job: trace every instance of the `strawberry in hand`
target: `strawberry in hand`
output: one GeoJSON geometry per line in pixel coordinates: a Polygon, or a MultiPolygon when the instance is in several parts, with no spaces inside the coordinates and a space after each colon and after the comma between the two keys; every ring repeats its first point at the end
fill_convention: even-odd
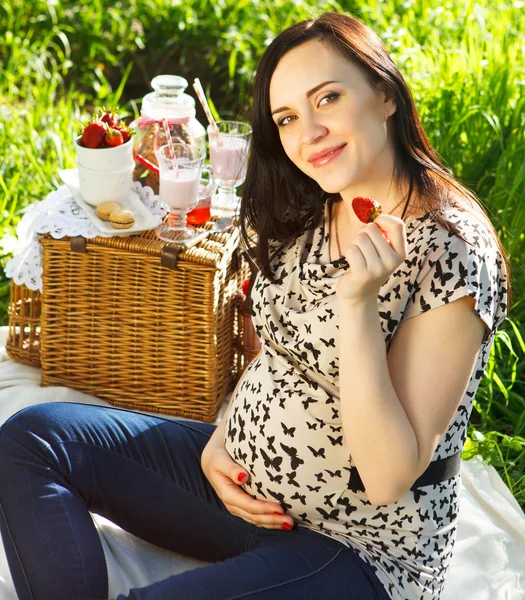
{"type": "Polygon", "coordinates": [[[375,199],[364,197],[355,197],[352,201],[352,207],[356,215],[362,222],[366,223],[373,222],[382,212],[381,206],[375,199]]]}
{"type": "Polygon", "coordinates": [[[124,142],[123,136],[121,132],[117,129],[109,128],[105,136],[105,140],[106,144],[110,147],[115,147],[123,144],[124,142]]]}
{"type": "Polygon", "coordinates": [[[89,148],[99,148],[104,142],[106,135],[108,129],[106,123],[99,121],[93,121],[84,128],[80,141],[80,145],[89,148]]]}
{"type": "MultiPolygon", "coordinates": [[[[365,197],[355,197],[352,201],[352,207],[359,220],[365,223],[372,223],[382,212],[382,208],[379,202],[371,198],[365,197]]],[[[379,227],[388,243],[390,242],[387,232],[379,227]]]]}

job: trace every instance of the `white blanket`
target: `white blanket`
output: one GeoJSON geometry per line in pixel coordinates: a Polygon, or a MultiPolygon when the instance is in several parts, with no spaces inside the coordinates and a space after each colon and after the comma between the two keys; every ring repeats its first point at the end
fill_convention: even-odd
{"type": "MultiPolygon", "coordinates": [[[[477,458],[461,464],[462,484],[458,531],[454,554],[447,584],[441,600],[525,600],[525,515],[495,470],[477,458]]],[[[134,587],[141,587],[169,576],[205,564],[158,548],[127,533],[104,518],[92,515],[103,544],[109,574],[110,600],[134,587]]],[[[0,331],[0,424],[17,411],[27,406],[43,402],[64,401],[108,405],[105,401],[62,387],[40,388],[40,369],[23,365],[8,359],[4,350],[7,328],[3,327],[0,331]]],[[[4,552],[0,550],[0,600],[16,600],[4,552]]]]}

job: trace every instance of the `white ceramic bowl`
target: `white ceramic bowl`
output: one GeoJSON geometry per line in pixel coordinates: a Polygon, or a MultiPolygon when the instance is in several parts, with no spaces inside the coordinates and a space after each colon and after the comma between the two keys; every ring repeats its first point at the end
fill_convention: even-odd
{"type": "Polygon", "coordinates": [[[132,149],[133,148],[132,139],[122,145],[110,148],[93,149],[84,147],[78,144],[80,138],[76,139],[77,165],[89,169],[99,171],[120,171],[134,164],[132,149]]]}
{"type": "Polygon", "coordinates": [[[96,206],[105,201],[113,201],[119,203],[124,203],[128,197],[132,183],[133,164],[121,170],[110,171],[92,170],[78,164],[78,172],[80,193],[85,202],[91,205],[96,206]]]}

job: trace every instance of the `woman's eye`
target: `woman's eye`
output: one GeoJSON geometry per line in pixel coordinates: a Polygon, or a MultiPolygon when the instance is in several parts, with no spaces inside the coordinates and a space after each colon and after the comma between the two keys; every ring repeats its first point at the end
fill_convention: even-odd
{"type": "Polygon", "coordinates": [[[288,116],[286,116],[277,121],[277,126],[279,127],[286,126],[291,121],[292,117],[288,116]]]}
{"type": "Polygon", "coordinates": [[[318,104],[322,105],[333,102],[339,98],[340,94],[335,92],[332,92],[323,97],[318,104]]]}

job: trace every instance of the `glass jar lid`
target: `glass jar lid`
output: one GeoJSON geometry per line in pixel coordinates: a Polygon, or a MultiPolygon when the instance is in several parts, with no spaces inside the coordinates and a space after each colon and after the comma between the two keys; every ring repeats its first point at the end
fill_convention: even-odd
{"type": "Polygon", "coordinates": [[[191,118],[195,116],[195,102],[193,98],[184,92],[188,85],[187,80],[181,76],[164,74],[157,76],[151,81],[151,86],[154,91],[146,95],[143,99],[141,114],[156,118],[169,117],[189,117],[191,118]]]}

